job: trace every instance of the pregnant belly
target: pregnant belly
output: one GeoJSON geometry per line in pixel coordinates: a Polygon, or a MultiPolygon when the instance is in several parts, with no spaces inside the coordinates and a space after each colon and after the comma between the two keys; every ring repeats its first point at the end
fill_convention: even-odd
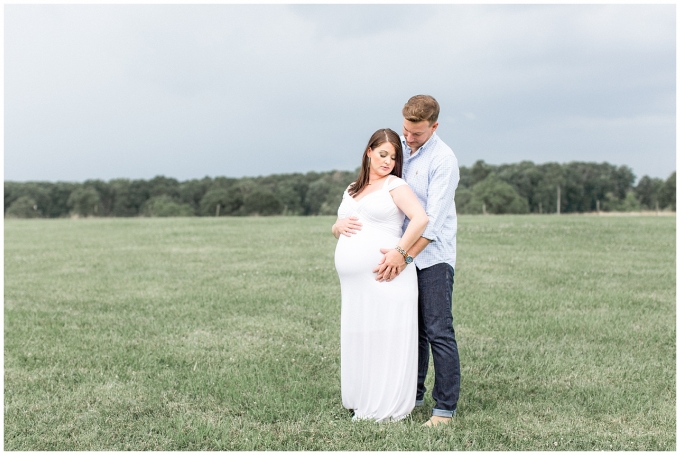
{"type": "Polygon", "coordinates": [[[380,251],[381,248],[391,249],[395,247],[400,238],[389,234],[379,229],[367,229],[366,225],[361,231],[349,237],[341,235],[336,246],[335,255],[335,264],[338,274],[342,277],[357,274],[366,274],[371,273],[382,259],[383,255],[380,251]]]}

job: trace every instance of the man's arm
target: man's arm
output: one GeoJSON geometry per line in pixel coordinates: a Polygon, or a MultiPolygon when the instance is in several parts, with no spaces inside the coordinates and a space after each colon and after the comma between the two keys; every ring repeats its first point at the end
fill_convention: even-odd
{"type": "Polygon", "coordinates": [[[448,214],[454,201],[455,193],[460,177],[457,161],[454,155],[452,154],[441,157],[434,165],[434,171],[430,177],[428,185],[427,207],[425,208],[430,222],[421,236],[432,241],[437,241],[446,220],[448,214]]]}
{"type": "MultiPolygon", "coordinates": [[[[405,269],[407,265],[406,263],[401,264],[396,271],[393,270],[391,274],[387,274],[388,270],[386,269],[380,272],[380,267],[386,259],[384,256],[383,260],[374,271],[379,273],[376,278],[379,281],[390,281],[400,274],[405,269]]],[[[410,256],[414,258],[424,250],[431,241],[421,236],[407,252],[410,256]]],[[[388,249],[381,249],[380,252],[386,255],[393,250],[388,249]]]]}
{"type": "MultiPolygon", "coordinates": [[[[454,202],[455,193],[460,177],[456,157],[452,154],[441,157],[434,165],[434,171],[430,179],[428,186],[427,206],[425,208],[429,221],[421,237],[408,251],[413,258],[425,249],[430,242],[437,241],[451,207],[454,202]]],[[[374,271],[378,273],[376,280],[381,281],[390,281],[405,269],[406,264],[402,264],[398,267],[393,267],[390,274],[386,276],[384,264],[388,259],[386,254],[374,271]]],[[[381,250],[385,254],[391,250],[381,250]]]]}
{"type": "Polygon", "coordinates": [[[412,247],[408,250],[408,254],[412,257],[414,258],[424,250],[431,241],[429,239],[422,237],[420,237],[412,247]]]}

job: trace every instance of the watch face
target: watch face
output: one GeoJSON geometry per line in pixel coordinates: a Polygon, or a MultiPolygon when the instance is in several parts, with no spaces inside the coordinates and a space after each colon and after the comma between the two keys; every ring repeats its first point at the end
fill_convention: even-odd
{"type": "Polygon", "coordinates": [[[407,256],[405,259],[405,262],[408,264],[412,263],[413,259],[411,256],[407,256]]]}

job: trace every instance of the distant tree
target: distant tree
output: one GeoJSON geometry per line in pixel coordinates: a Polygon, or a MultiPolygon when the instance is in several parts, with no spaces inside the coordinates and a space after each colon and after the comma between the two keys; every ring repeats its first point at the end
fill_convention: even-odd
{"type": "MultiPolygon", "coordinates": [[[[561,212],[588,212],[596,209],[598,196],[607,192],[613,192],[618,195],[617,186],[617,182],[613,177],[617,171],[617,167],[604,163],[600,165],[596,163],[572,162],[562,166],[563,180],[561,186],[561,212]]],[[[625,198],[625,191],[622,196],[625,198]]]]}
{"type": "Polygon", "coordinates": [[[81,184],[58,182],[56,184],[51,182],[5,182],[4,188],[5,192],[5,212],[13,202],[21,196],[26,196],[33,200],[37,207],[36,211],[44,217],[55,217],[67,215],[69,210],[66,204],[66,202],[72,190],[81,184]]]}
{"type": "Polygon", "coordinates": [[[342,201],[342,195],[346,189],[337,185],[331,185],[324,201],[319,208],[318,213],[320,215],[337,215],[339,205],[342,201]]]}
{"type": "Polygon", "coordinates": [[[527,200],[530,211],[539,211],[539,206],[535,198],[535,190],[538,183],[544,176],[538,167],[532,161],[523,161],[517,164],[507,164],[498,166],[495,171],[500,179],[511,185],[521,197],[527,200]]]}
{"type": "Polygon", "coordinates": [[[641,209],[640,203],[635,196],[634,192],[630,191],[623,199],[619,199],[617,194],[611,190],[605,196],[601,207],[603,211],[615,212],[616,211],[620,212],[631,211],[637,211],[641,209]]]}
{"type": "Polygon", "coordinates": [[[471,179],[469,183],[471,187],[484,180],[494,170],[493,166],[487,165],[483,160],[479,160],[474,163],[471,169],[471,179]]]}
{"type": "Polygon", "coordinates": [[[99,195],[95,189],[91,187],[79,187],[72,192],[68,200],[68,204],[72,211],[72,212],[81,216],[91,216],[98,212],[98,207],[101,203],[99,195]]]}
{"type": "Polygon", "coordinates": [[[111,215],[115,217],[119,217],[134,216],[138,214],[134,209],[130,207],[129,193],[130,181],[129,179],[111,179],[109,182],[113,195],[113,200],[111,210],[111,215]]]}
{"type": "Polygon", "coordinates": [[[150,196],[149,183],[144,180],[114,179],[109,182],[110,187],[113,194],[113,201],[111,211],[112,216],[128,217],[140,215],[143,206],[150,196]]]}
{"type": "Polygon", "coordinates": [[[472,196],[469,202],[466,206],[467,213],[481,213],[484,204],[487,213],[496,214],[506,214],[513,213],[517,214],[528,213],[529,209],[526,199],[522,198],[513,187],[499,178],[495,173],[491,173],[482,181],[474,185],[472,189],[472,196]]]}
{"type": "Polygon", "coordinates": [[[305,215],[318,215],[320,210],[328,195],[331,187],[330,183],[322,177],[308,185],[309,186],[305,198],[305,215]]]}
{"type": "Polygon", "coordinates": [[[242,209],[243,213],[247,215],[256,214],[264,216],[280,214],[283,208],[281,201],[274,195],[274,193],[266,189],[257,188],[249,192],[244,196],[242,209]]]}
{"type": "Polygon", "coordinates": [[[565,174],[565,187],[567,188],[565,206],[564,212],[585,212],[597,210],[597,201],[603,201],[607,193],[614,191],[615,187],[611,177],[617,168],[607,163],[595,163],[573,162],[567,165],[569,169],[565,174]]]}
{"type": "Polygon", "coordinates": [[[27,196],[21,196],[14,200],[5,213],[5,218],[36,218],[41,216],[41,214],[37,209],[37,204],[35,200],[27,196]]]}
{"type": "Polygon", "coordinates": [[[294,174],[291,178],[281,181],[277,186],[276,194],[283,205],[283,214],[290,215],[300,215],[304,214],[304,199],[309,185],[305,182],[300,174],[294,174]]]}
{"type": "MultiPolygon", "coordinates": [[[[455,193],[454,197],[456,208],[457,213],[462,214],[468,213],[467,208],[472,197],[472,190],[468,188],[464,187],[458,187],[455,193]]],[[[477,211],[472,213],[478,213],[477,211]]]]}
{"type": "Polygon", "coordinates": [[[588,169],[577,162],[572,162],[562,166],[563,181],[560,187],[561,202],[560,212],[565,213],[590,211],[590,202],[585,191],[585,182],[587,178],[588,169]]]}
{"type": "Polygon", "coordinates": [[[238,179],[225,177],[214,177],[212,186],[208,189],[217,188],[221,188],[228,189],[238,184],[242,179],[238,179]]]}
{"type": "MultiPolygon", "coordinates": [[[[17,199],[21,196],[26,196],[33,200],[35,205],[37,206],[37,212],[44,216],[49,210],[50,200],[49,193],[54,184],[50,182],[42,182],[30,181],[26,182],[20,183],[12,188],[13,192],[13,199],[17,199]]],[[[10,205],[6,205],[7,209],[10,205]]]]}
{"type": "Polygon", "coordinates": [[[143,205],[151,196],[151,187],[148,181],[140,179],[130,181],[128,189],[127,200],[129,207],[135,211],[135,214],[139,214],[140,210],[143,205]]]}
{"type": "Polygon", "coordinates": [[[659,201],[661,208],[668,208],[675,212],[676,208],[676,172],[674,171],[668,178],[664,183],[659,196],[659,201]]]}
{"type": "Polygon", "coordinates": [[[530,212],[534,213],[538,213],[542,211],[542,205],[539,205],[539,199],[537,194],[536,189],[539,183],[544,177],[543,173],[539,167],[534,165],[526,170],[526,177],[531,184],[531,188],[529,194],[525,195],[523,191],[519,192],[520,196],[526,197],[529,207],[530,212]]]}
{"type": "Polygon", "coordinates": [[[639,181],[634,190],[636,196],[639,202],[642,207],[651,210],[655,209],[659,202],[660,194],[664,185],[664,181],[659,178],[651,178],[645,175],[639,181]]]}
{"type": "Polygon", "coordinates": [[[94,188],[88,187],[80,187],[71,193],[68,199],[68,204],[72,211],[74,213],[81,216],[92,216],[99,212],[99,206],[101,202],[99,199],[99,194],[94,188]]]}
{"type": "Polygon", "coordinates": [[[112,213],[115,200],[115,191],[110,182],[106,182],[96,179],[98,180],[86,180],[83,184],[84,187],[91,187],[98,193],[100,202],[96,215],[99,216],[110,216],[112,213]]]}
{"type": "Polygon", "coordinates": [[[179,191],[180,195],[179,200],[183,203],[189,204],[192,208],[195,214],[200,214],[200,203],[204,195],[213,184],[213,179],[206,177],[200,180],[196,179],[190,180],[180,183],[179,191]]]}
{"type": "Polygon", "coordinates": [[[204,216],[215,216],[217,212],[217,206],[220,205],[219,216],[234,215],[240,215],[244,199],[242,190],[237,186],[233,186],[228,189],[219,187],[215,187],[207,191],[201,200],[200,205],[199,213],[204,216]]]}
{"type": "Polygon", "coordinates": [[[557,187],[560,186],[560,211],[564,211],[564,204],[565,200],[563,192],[561,190],[564,187],[565,179],[562,166],[557,163],[545,163],[537,166],[542,176],[538,181],[534,190],[532,201],[536,206],[541,207],[542,213],[555,213],[557,209],[557,187]]]}
{"type": "Polygon", "coordinates": [[[70,209],[68,202],[70,196],[73,191],[81,185],[77,183],[67,182],[56,182],[51,188],[49,192],[49,203],[47,209],[44,211],[44,215],[51,218],[55,218],[68,216],[70,209]]]}
{"type": "Polygon", "coordinates": [[[613,173],[612,178],[613,176],[614,189],[615,193],[620,200],[625,199],[634,182],[635,182],[636,176],[628,166],[622,165],[617,168],[613,173]]]}
{"type": "Polygon", "coordinates": [[[4,183],[4,212],[6,212],[12,203],[20,197],[22,196],[23,184],[18,182],[6,181],[4,183]]]}
{"type": "Polygon", "coordinates": [[[621,204],[621,210],[629,212],[632,211],[639,211],[641,208],[641,206],[635,195],[634,191],[630,190],[626,195],[624,199],[621,204]]]}
{"type": "Polygon", "coordinates": [[[149,196],[151,197],[163,195],[167,195],[174,199],[179,199],[180,195],[180,185],[178,180],[160,175],[153,178],[148,182],[149,192],[149,196]]]}
{"type": "Polygon", "coordinates": [[[472,176],[471,169],[464,166],[460,166],[459,169],[460,178],[458,188],[471,188],[472,184],[472,176]]]}
{"type": "Polygon", "coordinates": [[[179,202],[165,194],[155,196],[146,201],[143,208],[143,213],[145,216],[156,217],[179,217],[194,216],[194,209],[188,204],[179,202]]]}
{"type": "MultiPolygon", "coordinates": [[[[88,180],[83,183],[57,182],[5,182],[5,213],[17,198],[25,196],[35,201],[35,212],[45,217],[58,217],[82,211],[87,215],[108,216],[128,216],[149,215],[150,207],[157,207],[153,213],[162,213],[167,205],[169,213],[185,213],[183,206],[189,205],[195,215],[214,216],[219,205],[219,215],[245,215],[251,213],[282,213],[288,215],[335,215],[347,185],[355,180],[359,172],[358,168],[353,171],[338,171],[283,174],[244,178],[208,177],[180,182],[173,178],[157,176],[150,180],[115,179],[110,181],[88,180]],[[88,191],[87,187],[97,193],[97,199],[88,191]]],[[[481,196],[490,197],[489,187],[499,189],[499,199],[511,195],[500,181],[510,186],[520,199],[525,201],[530,212],[555,213],[559,188],[561,212],[583,212],[595,210],[599,201],[601,210],[634,210],[636,206],[628,195],[632,189],[642,207],[654,209],[658,198],[660,208],[675,208],[675,173],[665,181],[643,177],[634,189],[632,184],[636,178],[628,166],[615,166],[608,163],[571,162],[566,164],[548,163],[537,165],[530,161],[492,166],[479,159],[471,168],[460,166],[460,179],[456,195],[458,213],[479,212],[481,208],[478,203],[481,196]],[[472,189],[483,182],[487,182],[475,191],[472,189]]],[[[510,210],[524,212],[522,207],[516,205],[510,210]]],[[[488,205],[489,213],[494,213],[493,203],[488,205]]]]}

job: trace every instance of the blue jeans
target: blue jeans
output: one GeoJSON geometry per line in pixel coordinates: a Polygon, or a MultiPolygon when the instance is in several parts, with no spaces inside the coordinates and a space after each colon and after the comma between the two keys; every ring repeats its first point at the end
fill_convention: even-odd
{"type": "Polygon", "coordinates": [[[454,279],[454,269],[448,263],[441,263],[422,269],[417,269],[419,294],[418,301],[419,308],[418,315],[419,334],[418,361],[418,380],[416,400],[417,405],[422,404],[426,390],[424,383],[428,371],[430,347],[432,351],[435,375],[434,386],[432,396],[435,401],[435,406],[432,411],[433,416],[451,417],[455,413],[459,396],[460,386],[460,365],[456,339],[453,327],[452,304],[452,295],[454,279]]]}

